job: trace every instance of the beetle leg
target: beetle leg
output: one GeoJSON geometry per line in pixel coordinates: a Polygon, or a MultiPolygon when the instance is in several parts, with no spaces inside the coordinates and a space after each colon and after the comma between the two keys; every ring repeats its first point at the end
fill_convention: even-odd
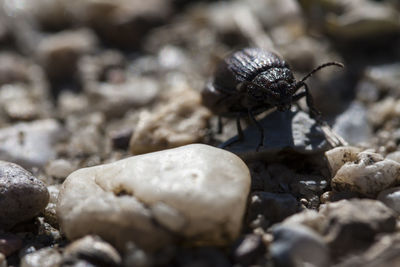
{"type": "Polygon", "coordinates": [[[231,145],[237,142],[243,141],[244,137],[242,129],[240,122],[240,118],[243,113],[238,113],[236,117],[237,135],[229,140],[225,142],[218,146],[221,148],[226,148],[226,147],[231,145]]]}
{"type": "Polygon", "coordinates": [[[309,109],[310,117],[316,120],[317,122],[317,123],[321,124],[322,120],[321,117],[321,113],[315,108],[312,96],[309,91],[309,89],[305,82],[303,85],[305,89],[306,102],[309,109]]]}
{"type": "Polygon", "coordinates": [[[292,99],[293,102],[297,101],[306,96],[306,92],[303,92],[299,93],[293,96],[292,99]]]}
{"type": "Polygon", "coordinates": [[[217,132],[218,134],[222,134],[223,130],[223,127],[222,118],[219,114],[218,119],[218,123],[217,121],[218,125],[217,132]]]}
{"type": "Polygon", "coordinates": [[[256,119],[253,114],[251,109],[248,110],[248,115],[251,120],[255,125],[258,129],[260,133],[260,139],[256,149],[256,151],[259,151],[259,149],[262,145],[263,147],[264,137],[264,131],[261,125],[256,119]]]}
{"type": "Polygon", "coordinates": [[[242,141],[244,138],[244,137],[240,121],[240,114],[238,114],[236,118],[236,122],[238,137],[238,141],[242,141]]]}

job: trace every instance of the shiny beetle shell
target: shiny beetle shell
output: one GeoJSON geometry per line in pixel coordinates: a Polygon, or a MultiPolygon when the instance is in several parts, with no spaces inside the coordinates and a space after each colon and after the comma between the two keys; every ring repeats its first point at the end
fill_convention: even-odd
{"type": "MultiPolygon", "coordinates": [[[[247,48],[236,52],[227,57],[221,62],[216,71],[213,80],[208,83],[205,89],[202,93],[203,99],[203,103],[208,107],[216,114],[227,116],[233,115],[237,113],[246,113],[249,106],[257,104],[257,100],[250,104],[244,92],[240,92],[238,86],[244,82],[250,82],[262,88],[267,88],[267,90],[275,90],[280,95],[285,96],[292,92],[278,91],[272,85],[279,80],[283,80],[291,84],[295,83],[295,80],[288,64],[274,53],[257,48],[247,48]]],[[[263,108],[265,110],[272,107],[272,103],[264,103],[263,108]]],[[[263,102],[261,97],[258,97],[259,103],[263,102]]]]}

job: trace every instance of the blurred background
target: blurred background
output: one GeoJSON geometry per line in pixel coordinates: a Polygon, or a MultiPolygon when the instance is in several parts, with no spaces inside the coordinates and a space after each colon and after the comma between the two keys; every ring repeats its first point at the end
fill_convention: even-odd
{"type": "MultiPolygon", "coordinates": [[[[333,129],[352,145],[370,148],[400,163],[400,2],[396,0],[237,0],[227,1],[163,0],[0,0],[0,160],[14,162],[31,171],[46,184],[51,195],[50,202],[43,215],[48,226],[37,222],[14,229],[15,232],[26,232],[24,249],[15,249],[16,253],[7,259],[10,264],[17,266],[21,258],[37,249],[67,242],[60,233],[55,211],[57,195],[61,184],[70,173],[80,168],[106,163],[130,156],[195,143],[217,144],[236,134],[235,122],[227,120],[224,134],[216,137],[216,118],[202,104],[200,92],[212,76],[219,61],[234,50],[246,47],[259,47],[278,53],[289,63],[298,80],[320,64],[331,61],[344,62],[345,69],[326,68],[307,80],[317,107],[333,129]]],[[[296,173],[284,164],[257,163],[249,166],[252,171],[252,190],[264,190],[268,197],[270,192],[280,193],[289,191],[287,176],[306,181],[304,188],[299,185],[291,203],[281,200],[284,217],[297,211],[298,202],[295,197],[304,199],[309,208],[318,209],[322,192],[329,189],[330,174],[323,168],[302,164],[302,160],[313,157],[300,156],[301,160],[286,160],[297,168],[296,173]]],[[[341,235],[333,253],[353,250],[354,243],[343,241],[341,235]]],[[[188,248],[176,257],[191,266],[210,266],[193,264],[188,248]]],[[[197,257],[227,261],[224,255],[211,248],[211,253],[197,257]]],[[[155,256],[154,261],[167,262],[176,255],[169,251],[169,257],[155,256]]],[[[376,226],[353,223],[354,230],[372,229],[376,226]]],[[[345,237],[352,236],[352,228],[345,228],[345,237]]],[[[364,209],[360,209],[360,217],[367,221],[371,217],[364,217],[364,209]]],[[[346,213],[345,220],[353,217],[352,210],[346,213]]],[[[367,232],[363,239],[373,239],[373,235],[367,232]]],[[[257,197],[253,199],[258,213],[257,197]]],[[[318,163],[324,158],[319,154],[318,163]]],[[[257,219],[259,224],[267,223],[257,219]]]]}
{"type": "MultiPolygon", "coordinates": [[[[289,62],[298,79],[319,64],[333,60],[345,63],[345,70],[326,69],[313,76],[309,81],[316,104],[330,124],[352,144],[378,147],[384,154],[396,150],[400,139],[399,123],[400,103],[397,99],[400,93],[400,3],[395,0],[245,0],[238,1],[141,0],[18,0],[1,0],[0,5],[0,127],[7,127],[16,122],[52,118],[63,124],[62,137],[55,137],[56,150],[49,155],[87,157],[96,154],[103,160],[116,148],[126,151],[132,134],[141,124],[143,112],[152,113],[156,107],[167,105],[184,98],[181,93],[173,93],[180,88],[189,88],[199,92],[211,76],[218,62],[231,51],[250,46],[258,46],[278,53],[289,62]]],[[[146,142],[143,148],[130,150],[134,153],[142,153],[199,141],[206,142],[207,115],[191,138],[185,137],[175,143],[168,139],[159,141],[157,146],[150,148],[146,142]]]]}

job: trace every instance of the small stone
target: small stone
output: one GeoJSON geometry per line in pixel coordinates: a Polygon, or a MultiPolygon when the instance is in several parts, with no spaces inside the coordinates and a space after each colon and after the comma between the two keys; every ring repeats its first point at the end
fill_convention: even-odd
{"type": "Polygon", "coordinates": [[[378,88],[380,92],[377,93],[379,96],[379,93],[389,91],[390,95],[396,98],[400,97],[400,93],[398,89],[398,85],[400,80],[400,63],[396,62],[392,64],[372,65],[367,67],[364,72],[364,80],[368,81],[378,88]]]}
{"type": "Polygon", "coordinates": [[[49,194],[46,187],[43,182],[39,180],[30,173],[18,165],[8,162],[0,161],[0,228],[8,229],[18,223],[32,218],[35,216],[45,208],[49,199],[49,194]]]}
{"type": "MultiPolygon", "coordinates": [[[[230,151],[238,154],[243,158],[249,159],[258,158],[262,158],[268,155],[273,155],[281,151],[288,150],[303,154],[317,154],[323,152],[329,148],[327,141],[323,132],[313,119],[311,119],[304,111],[291,111],[283,112],[275,111],[259,121],[264,130],[264,144],[256,153],[256,149],[260,139],[260,132],[256,126],[252,125],[245,129],[243,142],[236,142],[226,148],[230,151]]],[[[227,143],[231,142],[228,139],[227,143]]]]}
{"type": "Polygon", "coordinates": [[[130,141],[130,151],[135,154],[141,154],[180,146],[198,142],[204,137],[208,119],[211,115],[209,111],[201,105],[200,95],[195,91],[187,89],[182,91],[173,92],[170,96],[171,100],[168,104],[161,106],[151,113],[145,111],[141,113],[140,118],[130,141]]]}
{"type": "Polygon", "coordinates": [[[128,111],[129,109],[141,107],[149,104],[155,100],[160,91],[160,87],[156,80],[147,78],[133,78],[133,77],[122,83],[118,83],[114,84],[110,83],[99,83],[88,91],[89,101],[93,109],[101,111],[105,113],[107,117],[117,117],[122,115],[128,111]]]}
{"type": "Polygon", "coordinates": [[[62,256],[61,254],[57,249],[48,247],[50,248],[45,248],[35,251],[24,256],[21,261],[20,266],[21,267],[49,267],[60,266],[62,260],[62,256]]]}
{"type": "Polygon", "coordinates": [[[368,121],[367,114],[367,110],[361,103],[357,102],[353,102],[347,109],[336,118],[333,128],[333,130],[345,139],[350,145],[354,145],[365,144],[372,136],[372,128],[368,121]]]}
{"type": "Polygon", "coordinates": [[[154,27],[163,23],[168,18],[172,11],[170,0],[152,0],[144,2],[139,0],[116,0],[114,1],[79,1],[69,5],[69,9],[75,16],[77,21],[81,21],[88,26],[93,28],[103,40],[107,43],[129,49],[135,48],[139,47],[144,36],[154,27]]]}
{"type": "Polygon", "coordinates": [[[115,149],[119,149],[126,150],[128,147],[129,149],[129,143],[133,133],[133,130],[129,128],[125,129],[122,129],[118,131],[112,131],[110,134],[110,136],[113,148],[115,149]]]}
{"type": "Polygon", "coordinates": [[[381,191],[377,197],[377,201],[378,200],[382,202],[387,206],[393,210],[398,214],[400,214],[400,187],[393,187],[395,188],[391,188],[381,191]]]}
{"type": "Polygon", "coordinates": [[[248,218],[249,222],[251,222],[256,219],[257,219],[258,215],[262,215],[269,224],[270,225],[281,221],[287,217],[299,211],[300,207],[298,202],[295,197],[290,194],[285,193],[279,194],[280,193],[259,192],[255,192],[251,194],[250,207],[249,205],[248,218]]]}
{"type": "Polygon", "coordinates": [[[70,154],[75,155],[98,155],[103,153],[105,145],[104,144],[105,140],[102,129],[106,119],[103,113],[99,112],[95,112],[79,116],[69,116],[66,121],[66,127],[69,132],[73,133],[69,142],[68,149],[70,154]]]}
{"type": "Polygon", "coordinates": [[[363,249],[367,247],[373,242],[376,235],[382,233],[396,231],[396,216],[389,208],[379,201],[367,199],[353,199],[351,200],[343,200],[336,202],[328,203],[320,208],[320,214],[326,217],[327,222],[324,229],[325,239],[331,249],[332,257],[337,258],[355,251],[363,249]]]}
{"type": "Polygon", "coordinates": [[[17,163],[24,167],[29,169],[33,167],[43,167],[47,162],[55,157],[56,153],[54,149],[54,144],[62,137],[63,133],[61,125],[54,119],[48,119],[44,120],[39,120],[29,123],[19,123],[9,127],[0,129],[0,160],[4,160],[17,163]]]}
{"type": "Polygon", "coordinates": [[[322,234],[326,223],[325,216],[324,216],[317,212],[318,211],[307,209],[302,210],[302,211],[292,215],[286,218],[282,223],[282,225],[301,225],[306,226],[312,229],[318,233],[322,234]]]}
{"type": "Polygon", "coordinates": [[[339,169],[347,162],[351,162],[356,160],[357,158],[358,153],[362,151],[360,148],[347,146],[348,147],[337,147],[325,152],[325,155],[328,162],[328,166],[330,170],[332,178],[333,177],[334,177],[339,169]]]}
{"type": "Polygon", "coordinates": [[[109,244],[105,242],[96,236],[87,236],[75,241],[66,247],[64,254],[63,262],[72,262],[79,261],[80,259],[93,264],[93,265],[110,266],[120,266],[122,259],[118,252],[109,244]]]}
{"type": "Polygon", "coordinates": [[[355,192],[349,192],[345,191],[341,192],[333,191],[326,191],[320,196],[320,200],[322,204],[324,204],[328,202],[333,202],[345,199],[358,198],[360,194],[359,194],[355,192]]]}
{"type": "Polygon", "coordinates": [[[239,242],[235,247],[233,253],[234,262],[239,264],[243,266],[248,266],[257,262],[257,260],[265,254],[266,254],[266,248],[260,235],[253,234],[249,234],[239,241],[239,242]]]}
{"type": "Polygon", "coordinates": [[[392,97],[386,97],[386,98],[377,102],[373,103],[373,104],[369,109],[369,110],[368,118],[372,125],[376,127],[381,125],[384,122],[392,118],[397,115],[396,112],[396,107],[397,101],[392,97]]]}
{"type": "Polygon", "coordinates": [[[58,228],[58,221],[56,213],[56,204],[59,193],[59,191],[60,185],[53,185],[47,187],[50,196],[49,201],[44,211],[43,210],[43,215],[46,221],[47,222],[53,226],[58,228]]]}
{"type": "Polygon", "coordinates": [[[63,159],[56,159],[58,160],[53,160],[48,163],[45,168],[46,174],[55,178],[60,179],[64,179],[71,173],[75,170],[76,170],[76,166],[71,162],[67,160],[63,159]]]}
{"type": "Polygon", "coordinates": [[[272,233],[274,238],[272,243],[270,246],[269,251],[275,266],[280,267],[289,266],[293,267],[310,266],[330,266],[330,259],[329,250],[321,236],[309,228],[301,225],[277,225],[272,228],[272,233]]]}
{"type": "Polygon", "coordinates": [[[79,94],[68,91],[62,91],[58,96],[58,106],[57,104],[60,114],[60,116],[64,118],[65,117],[72,114],[83,114],[89,110],[89,101],[86,94],[79,94]]]}
{"type": "Polygon", "coordinates": [[[4,53],[0,53],[0,85],[15,83],[21,82],[23,83],[29,80],[27,64],[22,57],[16,55],[11,53],[6,53],[2,52],[4,53]]]}
{"type": "Polygon", "coordinates": [[[336,173],[331,182],[332,188],[337,191],[345,191],[356,192],[367,196],[374,197],[383,190],[392,186],[400,181],[400,163],[388,159],[384,159],[381,155],[370,152],[360,152],[355,160],[350,162],[346,162],[336,173]]]}
{"type": "Polygon", "coordinates": [[[12,254],[22,248],[22,244],[23,244],[22,240],[17,236],[13,234],[9,233],[0,233],[0,254],[2,254],[6,256],[6,257],[12,254]]]}
{"type": "Polygon", "coordinates": [[[95,50],[97,43],[96,37],[93,32],[87,29],[79,29],[79,30],[59,32],[48,37],[42,39],[38,45],[36,53],[39,61],[52,81],[69,78],[73,76],[77,69],[77,64],[79,57],[87,53],[92,52],[95,50]]]}
{"type": "Polygon", "coordinates": [[[226,244],[236,238],[240,230],[250,185],[250,175],[247,166],[234,154],[210,146],[197,144],[133,157],[108,164],[90,168],[81,169],[71,174],[64,182],[58,199],[57,212],[61,227],[69,239],[75,239],[93,232],[122,250],[127,242],[132,241],[139,246],[148,250],[157,249],[173,242],[176,233],[188,243],[215,244],[226,244]]]}

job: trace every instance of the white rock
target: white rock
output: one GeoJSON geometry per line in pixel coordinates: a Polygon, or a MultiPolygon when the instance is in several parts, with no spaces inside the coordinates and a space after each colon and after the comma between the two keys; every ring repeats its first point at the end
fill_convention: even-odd
{"type": "Polygon", "coordinates": [[[51,161],[46,165],[45,170],[48,175],[59,179],[63,179],[67,177],[72,172],[77,169],[72,162],[69,161],[64,159],[57,159],[52,161],[51,161]]]}
{"type": "Polygon", "coordinates": [[[23,267],[49,267],[60,266],[62,262],[62,255],[57,249],[48,247],[49,248],[44,248],[28,254],[26,255],[22,258],[20,266],[23,267]]]}
{"type": "Polygon", "coordinates": [[[348,146],[346,147],[337,147],[326,152],[325,153],[331,173],[332,177],[336,174],[336,173],[346,162],[350,162],[355,160],[357,158],[357,154],[362,151],[360,150],[362,149],[355,147],[348,146]]]}
{"type": "Polygon", "coordinates": [[[120,249],[129,241],[133,241],[145,249],[152,250],[170,244],[176,236],[183,237],[187,243],[215,244],[225,244],[235,239],[240,230],[250,185],[250,175],[247,166],[235,155],[224,150],[205,145],[195,144],[133,157],[108,164],[79,170],[71,174],[65,181],[59,194],[57,211],[61,227],[69,239],[75,239],[90,233],[98,235],[120,249]]]}
{"type": "Polygon", "coordinates": [[[63,136],[63,130],[60,124],[56,120],[50,119],[39,120],[29,123],[19,123],[7,128],[0,129],[0,160],[10,161],[19,164],[28,169],[32,167],[43,167],[49,160],[54,158],[56,154],[53,145],[63,136]]]}
{"type": "Polygon", "coordinates": [[[398,182],[400,178],[400,164],[390,159],[385,159],[379,154],[363,151],[365,152],[358,153],[356,158],[351,161],[345,163],[336,173],[331,182],[332,188],[338,191],[348,191],[357,192],[367,196],[374,197],[383,190],[392,186],[398,182]]]}

